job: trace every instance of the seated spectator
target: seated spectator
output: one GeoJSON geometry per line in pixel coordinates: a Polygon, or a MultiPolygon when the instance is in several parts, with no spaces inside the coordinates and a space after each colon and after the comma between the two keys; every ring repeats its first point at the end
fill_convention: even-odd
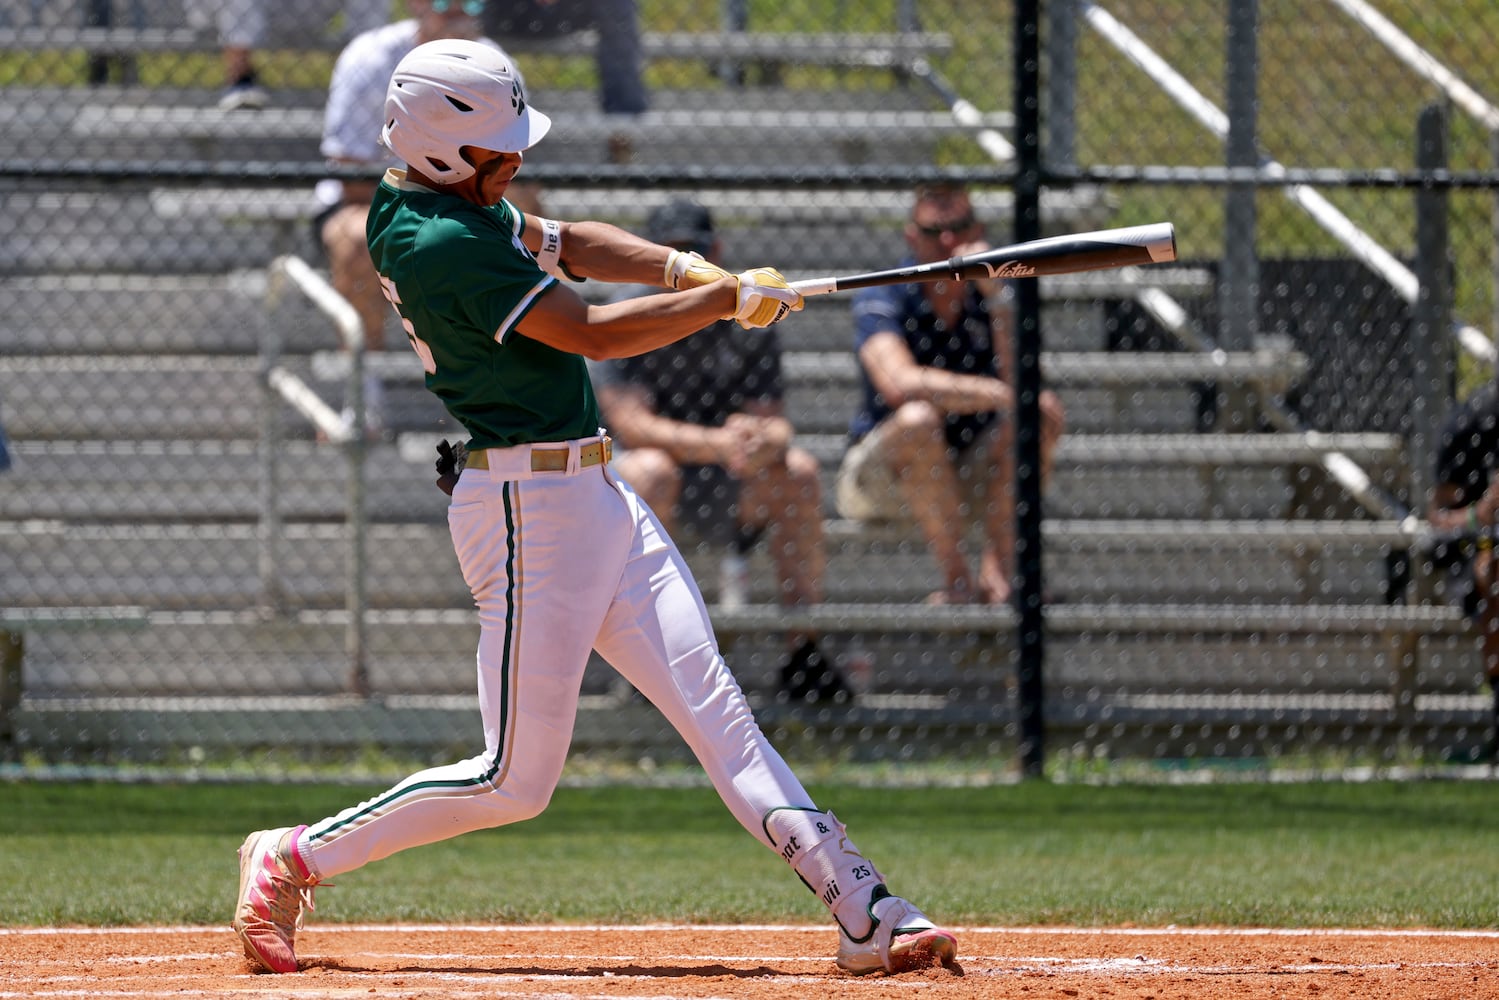
{"type": "Polygon", "coordinates": [[[220,43],[227,87],[218,105],[223,110],[258,109],[266,106],[270,97],[260,84],[253,53],[267,40],[269,16],[289,22],[288,27],[296,31],[321,31],[341,12],[343,20],[338,37],[348,38],[386,23],[390,17],[391,0],[300,0],[296,3],[271,4],[266,0],[184,0],[188,24],[201,29],[210,28],[216,30],[220,43]]]}
{"type": "MultiPolygon", "coordinates": [[[[842,463],[837,483],[837,506],[844,517],[860,520],[915,519],[943,576],[945,586],[928,597],[929,604],[1011,602],[1015,560],[1015,393],[1011,383],[1013,290],[1001,279],[969,282],[942,281],[878,287],[857,291],[853,300],[856,351],[862,374],[864,403],[851,424],[851,446],[842,463]],[[975,568],[965,550],[968,525],[977,519],[985,540],[975,568]]],[[[990,249],[966,189],[958,185],[940,184],[919,187],[904,233],[912,254],[907,263],[925,263],[990,249]]],[[[1064,408],[1055,394],[1045,390],[1040,396],[1042,481],[1047,481],[1064,424],[1064,408]]]]}
{"type": "MultiPolygon", "coordinates": [[[[483,1],[406,0],[411,17],[361,33],[343,49],[332,72],[320,150],[331,164],[372,167],[369,181],[325,180],[318,185],[317,194],[322,210],[314,223],[328,259],[331,285],[352,304],[360,316],[367,352],[384,350],[385,323],[395,316],[383,293],[369,255],[365,230],[371,197],[378,182],[378,169],[400,164],[380,142],[387,85],[399,60],[420,44],[443,37],[477,38],[481,29],[477,16],[483,8],[483,1]]],[[[381,384],[370,376],[364,390],[370,433],[380,431],[381,384]]],[[[508,197],[526,212],[539,206],[522,202],[535,189],[517,183],[508,197]]]]}
{"type": "Polygon", "coordinates": [[[1446,419],[1438,444],[1434,483],[1426,515],[1433,532],[1460,537],[1462,544],[1450,546],[1456,556],[1443,562],[1453,578],[1454,592],[1479,631],[1483,664],[1493,696],[1493,729],[1488,750],[1491,761],[1499,761],[1499,565],[1495,561],[1494,540],[1499,519],[1499,479],[1493,472],[1499,461],[1499,384],[1490,381],[1453,409],[1446,419]]]}
{"type": "MultiPolygon", "coordinates": [[[[726,319],[693,336],[641,356],[600,363],[593,368],[602,418],[621,446],[614,463],[617,471],[645,500],[671,535],[681,520],[692,524],[702,537],[733,547],[741,557],[761,534],[768,533],[783,605],[811,604],[821,601],[825,561],[820,465],[814,456],[792,444],[793,428],[784,415],[779,344],[773,328],[742,330],[726,319]]],[[[781,673],[781,696],[787,700],[848,701],[851,691],[820,650],[815,635],[800,633],[788,636],[789,655],[781,673]]],[[[675,200],[655,211],[648,220],[646,238],[717,261],[719,245],[708,210],[692,201],[675,200]]],[[[620,293],[624,299],[660,290],[637,285],[620,293]]]]}
{"type": "Polygon", "coordinates": [[[511,0],[488,4],[483,14],[485,33],[504,44],[518,38],[552,38],[591,28],[597,31],[595,61],[599,77],[600,107],[604,112],[631,115],[646,111],[649,98],[643,80],[643,66],[637,0],[511,0]]]}

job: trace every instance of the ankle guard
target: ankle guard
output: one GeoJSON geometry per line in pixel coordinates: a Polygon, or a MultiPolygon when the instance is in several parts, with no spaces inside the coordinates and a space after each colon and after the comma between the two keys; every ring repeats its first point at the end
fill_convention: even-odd
{"type": "Polygon", "coordinates": [[[856,941],[866,939],[873,928],[869,907],[875,891],[883,888],[883,878],[871,862],[864,858],[846,836],[846,827],[831,813],[796,807],[780,807],[767,812],[763,821],[765,831],[774,847],[808,887],[830,910],[845,934],[856,941]]]}

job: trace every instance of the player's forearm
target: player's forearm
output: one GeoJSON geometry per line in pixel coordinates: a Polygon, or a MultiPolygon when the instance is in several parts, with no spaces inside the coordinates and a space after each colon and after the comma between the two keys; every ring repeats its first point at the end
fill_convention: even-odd
{"type": "Polygon", "coordinates": [[[610,224],[592,221],[567,223],[563,238],[562,262],[572,276],[613,283],[640,284],[662,287],[665,266],[670,250],[641,238],[610,224]]]}
{"type": "Polygon", "coordinates": [[[636,356],[683,339],[734,313],[737,299],[737,285],[733,279],[725,279],[713,284],[679,292],[665,292],[587,308],[585,337],[588,347],[579,352],[596,360],[636,356]]]}

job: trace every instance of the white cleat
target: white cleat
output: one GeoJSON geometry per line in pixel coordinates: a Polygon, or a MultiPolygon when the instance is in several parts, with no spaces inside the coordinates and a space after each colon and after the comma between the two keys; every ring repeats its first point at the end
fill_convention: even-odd
{"type": "Polygon", "coordinates": [[[887,895],[870,904],[870,914],[875,924],[864,941],[853,941],[840,927],[837,966],[845,971],[860,975],[879,971],[897,973],[938,964],[949,965],[956,959],[957,939],[951,932],[936,926],[915,906],[903,898],[887,895]]]}

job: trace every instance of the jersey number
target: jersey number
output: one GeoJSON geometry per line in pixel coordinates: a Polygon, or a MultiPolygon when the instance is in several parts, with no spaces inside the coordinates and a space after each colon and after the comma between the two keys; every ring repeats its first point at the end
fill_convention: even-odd
{"type": "Polygon", "coordinates": [[[430,346],[417,336],[413,324],[406,318],[401,309],[401,300],[395,283],[385,275],[380,275],[380,282],[385,296],[398,314],[402,327],[406,334],[411,345],[420,358],[424,371],[428,374],[436,374],[436,365],[430,346]]]}

